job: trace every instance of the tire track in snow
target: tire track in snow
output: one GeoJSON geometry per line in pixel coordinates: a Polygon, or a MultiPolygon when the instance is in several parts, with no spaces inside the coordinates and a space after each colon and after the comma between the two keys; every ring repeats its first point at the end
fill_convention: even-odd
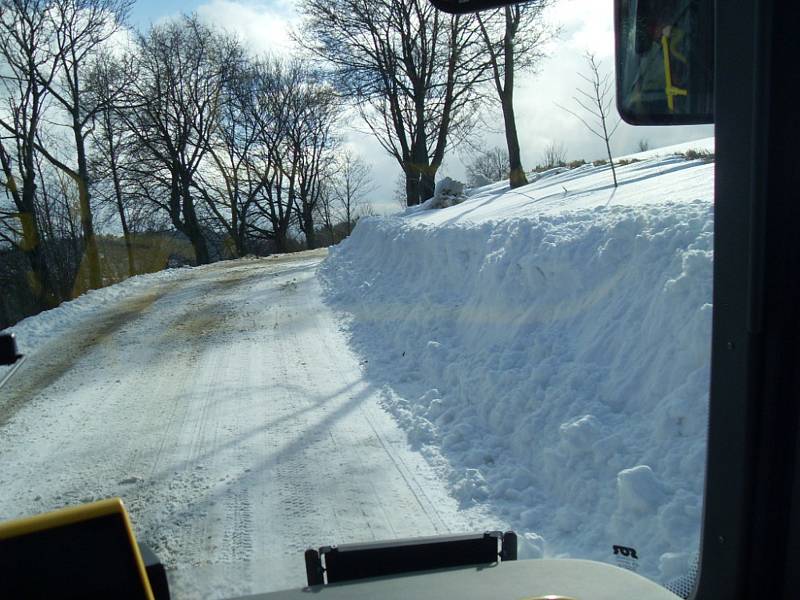
{"type": "Polygon", "coordinates": [[[424,487],[420,485],[402,458],[401,455],[389,448],[386,441],[379,432],[369,414],[368,409],[361,409],[364,417],[392,463],[414,496],[419,507],[428,517],[436,533],[449,532],[452,530],[445,524],[433,502],[425,493],[424,487]]]}
{"type": "Polygon", "coordinates": [[[286,261],[241,261],[190,271],[133,318],[76,358],[55,386],[46,387],[34,400],[25,402],[16,422],[0,429],[0,481],[7,483],[15,472],[33,484],[13,482],[0,497],[0,516],[34,512],[81,500],[84,492],[96,497],[121,495],[129,508],[138,538],[150,544],[169,567],[177,599],[183,590],[201,589],[203,568],[215,573],[214,590],[223,564],[233,580],[236,594],[304,584],[303,550],[309,546],[436,533],[453,529],[460,520],[441,483],[439,493],[430,491],[431,477],[421,474],[422,457],[411,458],[403,434],[378,405],[379,390],[363,380],[357,358],[350,352],[333,316],[320,301],[313,260],[286,261]],[[69,422],[73,433],[63,432],[63,423],[69,422]]]}
{"type": "MultiPolygon", "coordinates": [[[[425,493],[424,487],[418,481],[402,457],[402,453],[391,447],[379,430],[375,423],[375,418],[383,414],[384,419],[387,419],[385,413],[373,403],[368,402],[360,405],[358,409],[359,414],[368,425],[370,430],[390,461],[392,466],[397,472],[413,496],[417,507],[426,515],[434,532],[439,533],[451,531],[439,514],[435,504],[425,493]],[[373,414],[375,410],[380,412],[377,414],[373,414]]],[[[394,507],[386,508],[386,499],[382,499],[384,495],[372,485],[372,492],[381,504],[381,510],[392,532],[392,537],[397,537],[391,524],[392,518],[389,516],[395,512],[394,507]]],[[[339,354],[331,346],[332,339],[324,338],[325,354],[338,358],[339,354]]],[[[337,359],[337,366],[335,370],[341,372],[347,370],[344,365],[339,364],[337,359]]],[[[341,336],[337,336],[336,342],[341,346],[345,343],[341,336]]],[[[357,454],[361,459],[361,453],[357,454]]]]}
{"type": "Polygon", "coordinates": [[[52,385],[73,368],[78,359],[92,350],[96,346],[109,338],[128,323],[137,319],[159,299],[165,295],[176,282],[170,281],[160,285],[158,289],[124,300],[112,310],[99,312],[94,319],[86,321],[77,333],[51,342],[36,352],[35,356],[26,361],[3,388],[3,400],[0,404],[0,426],[6,423],[19,409],[24,403],[33,398],[52,385]]]}
{"type": "MultiPolygon", "coordinates": [[[[159,449],[151,468],[151,479],[177,478],[188,468],[194,473],[181,491],[191,505],[193,497],[198,497],[227,482],[209,475],[215,470],[214,457],[207,449],[217,447],[226,421],[219,413],[216,398],[220,387],[218,375],[227,368],[227,356],[209,355],[208,346],[225,337],[235,307],[229,307],[225,300],[239,286],[250,284],[252,278],[263,277],[263,273],[246,266],[221,279],[214,279],[188,302],[180,317],[163,333],[161,343],[183,349],[173,370],[190,375],[186,385],[174,389],[182,391],[172,404],[182,408],[180,419],[170,419],[170,432],[162,432],[159,449]]],[[[161,549],[166,564],[174,566],[184,559],[196,564],[198,556],[217,554],[223,560],[245,560],[248,556],[249,512],[248,499],[239,493],[225,499],[223,514],[219,515],[216,507],[209,507],[200,512],[201,518],[188,518],[184,515],[185,501],[173,507],[151,526],[149,535],[153,535],[155,549],[161,549]],[[219,534],[217,521],[225,523],[224,534],[219,534]]],[[[150,502],[159,502],[157,493],[150,502]]]]}

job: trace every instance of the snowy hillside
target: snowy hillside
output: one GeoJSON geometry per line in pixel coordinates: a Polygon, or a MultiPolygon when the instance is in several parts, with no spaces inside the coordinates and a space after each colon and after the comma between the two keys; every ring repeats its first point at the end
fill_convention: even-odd
{"type": "Polygon", "coordinates": [[[713,139],[677,147],[644,153],[641,160],[618,168],[619,188],[614,191],[608,166],[550,170],[525,188],[511,191],[502,183],[475,190],[463,204],[439,210],[410,210],[403,216],[364,219],[320,268],[329,304],[345,314],[351,344],[364,359],[367,379],[382,386],[383,403],[407,431],[410,440],[449,481],[450,491],[464,507],[484,504],[526,537],[523,555],[588,557],[614,563],[613,544],[636,548],[639,572],[665,582],[688,571],[698,544],[702,501],[712,296],[713,164],[672,155],[688,148],[713,149],[713,139]]]}

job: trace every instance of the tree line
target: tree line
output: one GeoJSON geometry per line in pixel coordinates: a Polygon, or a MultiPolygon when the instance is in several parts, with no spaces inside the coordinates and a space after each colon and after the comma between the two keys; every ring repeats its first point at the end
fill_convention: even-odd
{"type": "Polygon", "coordinates": [[[514,111],[515,72],[533,69],[543,56],[546,44],[557,33],[543,20],[544,12],[552,0],[509,6],[477,14],[451,15],[440,12],[426,0],[302,0],[301,5],[305,18],[303,43],[314,53],[331,65],[332,82],[357,108],[364,123],[381,145],[397,162],[403,173],[406,206],[418,204],[433,195],[435,178],[448,150],[464,141],[473,131],[488,102],[500,105],[511,170],[506,174],[513,188],[526,184],[514,111]]]}
{"type": "Polygon", "coordinates": [[[124,25],[131,0],[3,0],[0,4],[0,164],[5,192],[0,200],[0,283],[4,292],[0,326],[110,282],[97,220],[125,246],[126,276],[138,273],[136,242],[143,232],[173,230],[189,243],[195,264],[253,253],[285,252],[296,247],[295,237],[302,235],[307,248],[316,248],[320,228],[334,239],[344,217],[348,231],[360,214],[358,203],[363,202],[364,176],[354,183],[352,170],[367,171],[358,158],[342,152],[337,125],[344,105],[322,71],[300,57],[251,56],[237,38],[203,24],[194,16],[185,16],[151,27],[147,32],[135,34],[124,25]]]}
{"type": "Polygon", "coordinates": [[[165,254],[186,246],[195,265],[227,257],[278,252],[330,243],[349,233],[358,217],[371,211],[364,201],[370,186],[368,164],[343,146],[343,115],[356,114],[404,172],[406,205],[414,205],[433,195],[435,177],[448,151],[470,136],[487,102],[498,101],[504,118],[512,186],[525,184],[513,113],[514,70],[533,67],[550,32],[542,23],[543,3],[498,9],[477,17],[440,14],[425,0],[303,0],[303,25],[295,36],[298,51],[292,56],[253,55],[237,37],[205,24],[194,15],[184,15],[135,32],[125,24],[133,0],[0,0],[0,162],[5,193],[0,197],[0,326],[145,269],[141,249],[146,232],[175,232],[160,242],[165,254]],[[124,256],[123,273],[110,273],[109,256],[124,256]]]}

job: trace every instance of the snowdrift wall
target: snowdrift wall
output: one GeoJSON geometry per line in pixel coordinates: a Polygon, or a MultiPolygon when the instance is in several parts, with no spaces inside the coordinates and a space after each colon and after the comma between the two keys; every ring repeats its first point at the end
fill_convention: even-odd
{"type": "Polygon", "coordinates": [[[665,582],[688,571],[699,541],[704,468],[710,345],[713,208],[708,201],[589,209],[544,216],[438,226],[405,217],[366,218],[320,268],[329,303],[346,314],[352,344],[365,360],[365,377],[383,385],[385,405],[408,431],[410,441],[449,477],[453,493],[464,504],[483,503],[526,538],[526,555],[585,557],[614,563],[613,544],[636,548],[639,572],[665,582]]]}

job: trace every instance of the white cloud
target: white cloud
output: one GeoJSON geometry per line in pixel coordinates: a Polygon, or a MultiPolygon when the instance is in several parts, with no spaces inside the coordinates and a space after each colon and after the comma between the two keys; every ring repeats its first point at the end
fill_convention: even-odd
{"type": "Polygon", "coordinates": [[[561,46],[576,51],[581,54],[587,51],[594,53],[600,58],[611,57],[613,53],[613,2],[609,0],[561,0],[548,10],[547,18],[552,24],[560,26],[562,30],[561,41],[561,46]]]}
{"type": "Polygon", "coordinates": [[[234,34],[247,44],[254,53],[285,53],[295,47],[290,34],[297,22],[298,18],[292,3],[281,2],[261,3],[246,3],[233,0],[212,0],[196,8],[198,16],[209,24],[214,25],[234,34]]]}

